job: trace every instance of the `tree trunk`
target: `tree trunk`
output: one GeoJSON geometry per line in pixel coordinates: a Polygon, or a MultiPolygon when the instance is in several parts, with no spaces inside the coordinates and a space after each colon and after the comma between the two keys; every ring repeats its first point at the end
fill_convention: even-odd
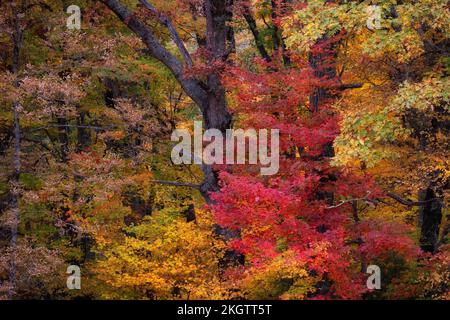
{"type": "Polygon", "coordinates": [[[282,31],[279,28],[277,24],[278,16],[278,12],[277,12],[279,9],[276,0],[271,0],[272,14],[271,13],[272,23],[272,38],[275,52],[276,51],[281,49],[282,56],[284,65],[285,66],[287,67],[291,65],[291,62],[289,57],[287,54],[286,46],[283,39],[282,35],[282,31]]]}
{"type": "MultiPolygon", "coordinates": [[[[336,78],[336,74],[337,75],[334,62],[337,54],[335,49],[333,43],[327,44],[323,44],[330,40],[325,36],[317,41],[315,45],[312,47],[311,51],[308,56],[309,64],[313,71],[316,78],[321,79],[325,79],[327,80],[336,78]]],[[[331,98],[329,91],[324,88],[320,87],[315,89],[313,93],[310,96],[310,107],[312,112],[318,112],[320,104],[326,99],[331,98]]]]}
{"type": "MultiPolygon", "coordinates": [[[[19,180],[21,168],[21,161],[20,157],[21,149],[21,143],[20,120],[19,112],[20,106],[19,102],[13,102],[13,117],[14,121],[13,128],[14,143],[13,164],[13,176],[10,182],[12,187],[11,194],[11,208],[10,231],[11,235],[10,244],[11,257],[10,261],[8,298],[12,299],[14,296],[16,284],[16,256],[18,226],[20,217],[19,200],[20,195],[19,186],[19,180]]],[[[12,69],[12,73],[17,74],[20,67],[20,54],[23,38],[23,33],[19,21],[19,15],[15,7],[11,5],[13,16],[14,31],[11,37],[13,44],[12,69]]],[[[20,84],[16,83],[17,87],[20,84]]]]}
{"type": "Polygon", "coordinates": [[[86,116],[86,112],[80,112],[80,114],[77,120],[77,125],[79,126],[77,132],[77,152],[80,152],[84,150],[91,145],[91,136],[89,130],[90,129],[84,128],[87,124],[85,120],[86,116]]]}
{"type": "MultiPolygon", "coordinates": [[[[206,4],[207,34],[207,49],[211,55],[210,62],[212,63],[226,59],[228,53],[227,46],[227,37],[228,31],[227,22],[230,16],[228,12],[228,1],[218,0],[208,0],[206,4]]],[[[225,90],[220,80],[220,76],[218,72],[213,72],[207,76],[208,93],[207,94],[207,104],[204,109],[203,114],[206,128],[209,129],[213,128],[218,129],[225,133],[225,130],[229,128],[231,123],[231,116],[226,105],[225,90]]]]}
{"type": "Polygon", "coordinates": [[[11,255],[9,275],[9,279],[10,285],[7,298],[12,299],[15,291],[16,275],[16,263],[15,258],[17,243],[18,226],[20,217],[19,202],[19,198],[20,194],[19,189],[19,180],[21,168],[21,162],[20,157],[21,147],[20,138],[21,140],[20,128],[19,107],[20,107],[19,103],[13,103],[14,129],[14,145],[13,164],[14,170],[13,177],[11,181],[12,188],[11,195],[12,195],[11,202],[11,208],[10,231],[11,235],[10,244],[11,255]]]}
{"type": "MultiPolygon", "coordinates": [[[[217,61],[223,61],[227,55],[227,36],[228,32],[227,22],[230,17],[229,10],[229,1],[215,0],[208,0],[205,5],[207,25],[207,33],[206,38],[207,44],[207,48],[210,54],[210,63],[217,61]]],[[[206,104],[202,111],[206,129],[218,129],[224,133],[231,125],[231,117],[226,104],[225,90],[221,82],[218,72],[214,72],[207,76],[207,83],[208,87],[206,104]]],[[[218,191],[219,189],[217,177],[217,173],[213,170],[211,166],[203,165],[204,177],[204,181],[200,189],[202,194],[208,203],[212,203],[208,193],[218,191]]]]}
{"type": "Polygon", "coordinates": [[[439,231],[442,219],[442,203],[436,196],[435,192],[429,187],[429,188],[419,191],[419,201],[427,201],[429,202],[419,208],[419,221],[421,229],[420,244],[423,251],[433,253],[437,250],[439,231]]]}
{"type": "Polygon", "coordinates": [[[257,27],[256,21],[255,20],[248,6],[245,6],[243,15],[252,34],[254,38],[256,47],[262,58],[267,62],[271,62],[271,58],[268,53],[264,45],[262,37],[257,27]]]}
{"type": "MultiPolygon", "coordinates": [[[[232,117],[228,110],[226,102],[226,93],[220,79],[219,70],[214,70],[208,75],[206,84],[198,79],[185,78],[184,67],[182,63],[165,48],[161,44],[146,25],[128,11],[126,7],[117,0],[102,0],[129,28],[139,36],[146,45],[150,55],[165,64],[171,71],[186,93],[200,108],[205,124],[206,129],[217,129],[224,133],[231,125],[232,117]]],[[[230,39],[230,31],[227,22],[232,18],[231,9],[232,0],[205,0],[204,5],[206,20],[206,45],[209,55],[209,63],[220,62],[225,62],[233,48],[233,41],[230,41],[231,49],[227,47],[227,39],[230,39]]],[[[200,192],[208,204],[213,203],[209,193],[219,191],[217,174],[210,165],[203,164],[204,180],[200,187],[200,192]]],[[[221,262],[221,266],[241,263],[245,258],[230,249],[226,254],[226,259],[221,262]]],[[[236,232],[216,226],[215,233],[228,239],[238,236],[236,232]]]]}
{"type": "MultiPolygon", "coordinates": [[[[225,90],[222,85],[218,72],[213,72],[208,75],[206,84],[198,79],[194,79],[185,76],[183,63],[181,62],[163,46],[148,27],[134,15],[118,0],[102,0],[136,35],[140,37],[147,47],[149,55],[162,62],[170,70],[186,93],[199,107],[202,113],[204,120],[206,129],[216,128],[224,132],[231,124],[231,116],[226,105],[225,94],[225,90]]],[[[226,22],[231,18],[230,11],[231,0],[205,0],[205,10],[207,25],[206,35],[207,47],[211,56],[211,62],[226,60],[229,53],[227,46],[227,35],[229,35],[229,29],[226,22]]],[[[202,194],[207,202],[212,203],[208,193],[218,191],[218,185],[216,173],[209,166],[203,165],[204,176],[204,181],[200,189],[202,194]]]]}
{"type": "Polygon", "coordinates": [[[69,147],[69,131],[68,122],[66,118],[62,117],[58,117],[57,119],[58,129],[58,139],[60,150],[61,158],[64,163],[66,163],[68,159],[69,147]]]}

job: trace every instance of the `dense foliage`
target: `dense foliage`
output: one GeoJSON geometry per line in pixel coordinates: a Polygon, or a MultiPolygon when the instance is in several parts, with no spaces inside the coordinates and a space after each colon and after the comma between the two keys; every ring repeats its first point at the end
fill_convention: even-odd
{"type": "Polygon", "coordinates": [[[450,177],[449,150],[449,6],[445,0],[392,1],[258,0],[72,0],[12,0],[0,4],[0,299],[445,299],[449,298],[448,196],[450,177]],[[171,134],[177,127],[193,131],[194,121],[203,121],[205,129],[280,129],[280,169],[276,175],[262,176],[257,165],[175,165],[171,159],[171,134]],[[81,266],[82,290],[69,290],[66,286],[68,265],[81,266]],[[381,290],[367,288],[367,266],[376,264],[381,270],[381,290]],[[81,7],[81,30],[67,28],[68,5],[81,7]],[[377,18],[376,28],[367,23],[377,18]]]}

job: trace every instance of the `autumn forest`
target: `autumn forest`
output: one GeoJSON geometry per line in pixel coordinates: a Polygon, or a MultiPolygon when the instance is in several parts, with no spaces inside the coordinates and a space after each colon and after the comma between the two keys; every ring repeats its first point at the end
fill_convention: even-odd
{"type": "Polygon", "coordinates": [[[449,236],[450,142],[449,72],[450,64],[450,8],[448,0],[46,0],[0,0],[0,300],[114,300],[449,300],[450,250],[449,236]]]}

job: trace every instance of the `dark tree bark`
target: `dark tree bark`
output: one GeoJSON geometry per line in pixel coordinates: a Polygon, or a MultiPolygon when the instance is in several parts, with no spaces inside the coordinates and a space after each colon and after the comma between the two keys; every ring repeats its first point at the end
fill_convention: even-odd
{"type": "Polygon", "coordinates": [[[244,13],[243,15],[252,34],[254,38],[256,47],[257,47],[258,51],[262,57],[266,62],[271,62],[271,58],[268,53],[264,45],[255,20],[248,6],[247,5],[244,9],[244,13]]]}
{"type": "Polygon", "coordinates": [[[79,116],[77,120],[77,125],[80,127],[77,127],[77,152],[81,152],[82,151],[91,145],[92,141],[91,140],[90,130],[86,128],[87,124],[85,119],[87,115],[86,112],[80,112],[79,116]]]}
{"type": "Polygon", "coordinates": [[[430,188],[429,188],[419,191],[419,201],[428,201],[423,205],[419,209],[419,221],[421,229],[420,244],[421,248],[426,252],[434,253],[437,249],[438,243],[439,232],[442,219],[442,202],[436,196],[435,192],[430,188]]]}
{"type": "MultiPolygon", "coordinates": [[[[327,80],[336,78],[337,74],[334,63],[337,53],[332,42],[327,44],[329,41],[328,37],[323,37],[316,42],[316,43],[312,48],[308,56],[309,64],[313,71],[315,78],[327,80]]],[[[318,112],[321,104],[327,99],[331,97],[329,90],[319,87],[314,90],[314,91],[310,96],[310,107],[313,112],[318,112]]]]}
{"type": "Polygon", "coordinates": [[[272,37],[275,51],[280,50],[281,50],[283,59],[283,62],[285,66],[289,66],[291,63],[289,56],[287,55],[286,46],[283,39],[281,30],[279,28],[276,21],[278,18],[278,11],[279,9],[276,0],[271,0],[272,12],[272,29],[273,27],[272,33],[272,37]]]}
{"type": "MultiPolygon", "coordinates": [[[[231,53],[235,53],[236,51],[236,45],[235,34],[233,26],[229,24],[226,25],[227,31],[226,36],[229,48],[228,47],[228,52],[231,53]]],[[[233,10],[234,0],[226,0],[226,21],[230,23],[233,19],[233,10]]]]}
{"type": "Polygon", "coordinates": [[[188,208],[183,212],[183,216],[185,216],[186,220],[186,222],[194,222],[196,221],[195,208],[193,204],[189,204],[188,208]]]}
{"type": "MultiPolygon", "coordinates": [[[[227,22],[229,17],[228,10],[228,1],[218,0],[210,0],[205,2],[206,17],[207,29],[206,34],[207,48],[211,55],[211,62],[225,60],[228,54],[227,45],[227,31],[228,33],[227,22]]],[[[207,84],[208,88],[207,93],[206,107],[203,114],[207,129],[213,128],[221,130],[223,132],[231,126],[231,116],[226,105],[225,94],[225,90],[221,82],[218,72],[214,72],[207,76],[207,84]]]]}
{"type": "MultiPolygon", "coordinates": [[[[11,195],[11,203],[10,207],[11,213],[11,225],[10,229],[11,237],[10,242],[11,256],[9,272],[9,279],[10,287],[8,291],[8,298],[12,299],[14,296],[16,284],[16,263],[15,258],[17,243],[18,226],[20,217],[19,198],[20,198],[19,185],[19,180],[21,169],[21,161],[20,157],[21,149],[21,138],[20,117],[19,112],[20,106],[20,102],[13,102],[13,143],[14,147],[13,158],[13,176],[10,182],[12,186],[11,195]]],[[[15,75],[19,72],[20,64],[20,53],[23,41],[23,31],[20,25],[19,18],[19,13],[15,6],[11,6],[12,12],[12,17],[14,29],[12,36],[11,35],[13,46],[12,67],[12,71],[15,75]]]]}
{"type": "Polygon", "coordinates": [[[9,274],[10,288],[8,292],[8,298],[12,299],[14,296],[16,280],[16,263],[15,258],[17,243],[18,227],[20,216],[19,200],[20,196],[19,187],[19,180],[21,169],[21,161],[20,157],[21,149],[21,134],[19,113],[18,110],[20,106],[18,102],[13,104],[14,128],[14,144],[13,165],[14,169],[13,176],[10,183],[13,187],[10,207],[11,212],[10,231],[11,236],[10,243],[11,256],[9,274]]]}
{"type": "Polygon", "coordinates": [[[67,158],[69,151],[69,132],[70,128],[68,126],[68,122],[66,118],[62,117],[58,117],[57,119],[58,129],[58,139],[61,157],[63,162],[67,162],[67,158]]]}

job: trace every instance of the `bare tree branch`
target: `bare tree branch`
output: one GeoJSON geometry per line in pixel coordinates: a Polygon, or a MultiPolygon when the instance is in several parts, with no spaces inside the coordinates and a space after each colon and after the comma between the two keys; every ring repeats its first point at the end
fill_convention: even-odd
{"type": "MultiPolygon", "coordinates": [[[[424,201],[414,201],[407,199],[406,199],[395,193],[391,192],[386,192],[386,195],[391,198],[404,205],[409,206],[422,206],[426,204],[440,199],[436,198],[435,198],[424,201]]],[[[378,199],[369,199],[368,196],[371,192],[368,192],[367,196],[363,198],[350,199],[348,200],[343,201],[336,205],[327,207],[324,209],[333,209],[338,208],[346,204],[353,203],[351,202],[358,201],[366,201],[372,203],[376,203],[381,202],[385,204],[389,204],[378,199]]]]}
{"type": "Polygon", "coordinates": [[[346,204],[352,204],[356,201],[364,201],[371,202],[371,203],[375,202],[375,200],[369,199],[368,196],[369,196],[371,192],[369,191],[366,196],[367,197],[352,199],[346,200],[339,203],[339,204],[327,207],[324,209],[333,209],[338,208],[346,204]]]}
{"type": "Polygon", "coordinates": [[[363,87],[363,83],[350,83],[348,84],[342,84],[338,86],[338,89],[341,90],[354,89],[361,88],[363,87]]]}
{"type": "Polygon", "coordinates": [[[75,125],[67,124],[63,125],[49,124],[49,125],[41,127],[39,127],[31,129],[31,132],[48,129],[49,128],[79,128],[96,130],[101,131],[109,130],[117,128],[118,127],[113,126],[103,127],[94,126],[86,125],[75,125]]]}
{"type": "Polygon", "coordinates": [[[173,181],[159,180],[152,180],[151,182],[159,184],[174,186],[184,187],[188,187],[198,189],[200,189],[201,185],[200,184],[196,184],[173,181]]]}
{"type": "Polygon", "coordinates": [[[128,10],[119,0],[100,0],[117,15],[119,19],[127,25],[136,35],[140,37],[148,49],[148,53],[168,67],[185,91],[204,113],[206,107],[205,102],[207,100],[207,94],[200,84],[198,80],[184,77],[184,72],[183,64],[163,46],[148,27],[128,10]]]}
{"type": "Polygon", "coordinates": [[[407,206],[421,206],[434,201],[439,199],[436,198],[431,199],[424,201],[414,201],[407,199],[405,199],[399,195],[395,193],[391,192],[387,192],[386,195],[400,203],[407,206]]]}
{"type": "Polygon", "coordinates": [[[177,46],[184,60],[189,67],[193,67],[193,61],[182,40],[177,31],[173,25],[170,19],[165,15],[161,13],[150,3],[146,0],[140,0],[140,3],[146,8],[154,14],[161,24],[163,24],[169,30],[172,39],[177,46]]]}

